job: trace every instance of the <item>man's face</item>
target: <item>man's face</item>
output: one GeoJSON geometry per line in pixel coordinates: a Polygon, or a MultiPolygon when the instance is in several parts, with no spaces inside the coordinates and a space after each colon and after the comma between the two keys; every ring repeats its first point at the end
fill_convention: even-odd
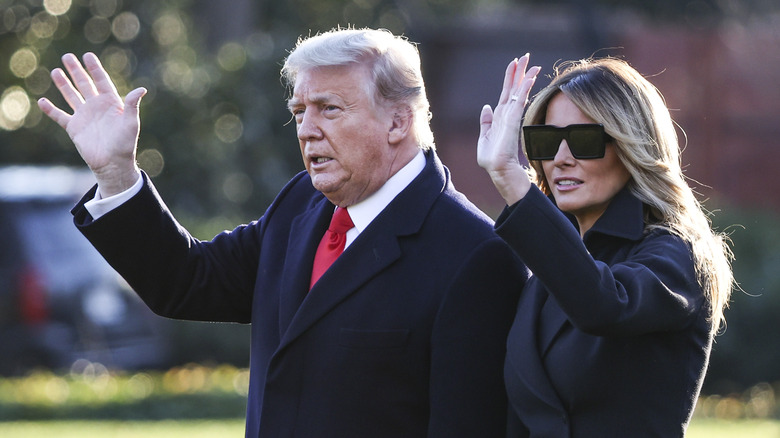
{"type": "Polygon", "coordinates": [[[392,175],[391,170],[398,149],[389,144],[388,135],[393,123],[393,113],[391,108],[373,103],[368,68],[361,64],[343,66],[316,67],[299,72],[294,86],[293,95],[288,104],[290,110],[294,116],[303,161],[315,188],[324,194],[334,204],[345,207],[361,201],[379,189],[392,175]]]}

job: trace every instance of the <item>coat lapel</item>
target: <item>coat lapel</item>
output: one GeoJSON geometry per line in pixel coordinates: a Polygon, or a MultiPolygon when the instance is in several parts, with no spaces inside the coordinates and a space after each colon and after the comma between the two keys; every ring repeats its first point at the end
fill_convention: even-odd
{"type": "Polygon", "coordinates": [[[538,341],[538,346],[541,358],[545,356],[549,348],[568,320],[566,314],[558,305],[554,297],[549,295],[541,309],[540,320],[537,326],[539,330],[538,341]]]}
{"type": "Polygon", "coordinates": [[[318,245],[330,221],[335,207],[324,196],[313,208],[294,218],[291,224],[287,253],[282,274],[280,301],[279,323],[280,337],[286,332],[292,320],[308,293],[313,259],[318,245]]]}
{"type": "Polygon", "coordinates": [[[348,297],[358,291],[361,286],[400,257],[401,251],[395,236],[385,234],[377,236],[368,244],[362,233],[356,240],[333,264],[323,275],[306,295],[281,340],[280,350],[295,339],[348,297]],[[358,244],[358,240],[362,240],[362,244],[358,244]]]}
{"type": "MultiPolygon", "coordinates": [[[[546,292],[529,286],[526,291],[537,291],[533,293],[523,293],[518,304],[518,313],[508,338],[509,342],[517,345],[508,345],[507,354],[507,360],[510,366],[508,372],[514,373],[535,397],[556,408],[561,409],[561,402],[551,383],[543,365],[541,349],[545,347],[540,344],[542,334],[549,330],[557,332],[554,327],[540,328],[541,321],[539,316],[546,303],[551,300],[546,292]]],[[[531,282],[535,282],[532,277],[531,282]]],[[[554,324],[558,324],[557,320],[554,324]]]]}
{"type": "MultiPolygon", "coordinates": [[[[296,237],[296,246],[291,243],[290,248],[307,248],[304,252],[297,253],[295,265],[285,269],[285,277],[306,277],[295,279],[286,278],[285,285],[293,289],[282,289],[283,314],[291,317],[289,325],[282,337],[279,351],[294,340],[345,299],[357,292],[360,288],[402,256],[398,238],[418,232],[435,200],[444,188],[447,181],[444,169],[435,154],[431,151],[427,156],[426,167],[417,178],[394,199],[355,240],[324,274],[302,300],[300,295],[290,298],[283,297],[301,289],[301,280],[305,283],[303,290],[307,289],[310,276],[301,274],[302,269],[310,269],[320,237],[305,232],[296,237]],[[314,244],[307,243],[304,239],[315,240],[314,244]],[[295,303],[301,303],[296,312],[295,303]]],[[[319,228],[309,223],[314,219],[301,219],[300,230],[308,231],[319,228]]],[[[326,215],[321,233],[325,230],[331,214],[326,215]]]]}

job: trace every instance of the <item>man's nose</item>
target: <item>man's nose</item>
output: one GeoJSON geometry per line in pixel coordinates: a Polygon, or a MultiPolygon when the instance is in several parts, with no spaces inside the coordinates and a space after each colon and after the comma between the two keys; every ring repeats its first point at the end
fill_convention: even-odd
{"type": "Polygon", "coordinates": [[[308,111],[300,116],[297,126],[297,135],[300,140],[308,140],[314,138],[321,138],[322,134],[315,116],[308,111]]]}

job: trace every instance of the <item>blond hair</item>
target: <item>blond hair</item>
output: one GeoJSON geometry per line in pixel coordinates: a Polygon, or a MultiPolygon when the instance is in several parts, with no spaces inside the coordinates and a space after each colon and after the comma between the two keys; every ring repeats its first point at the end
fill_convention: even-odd
{"type": "MultiPolygon", "coordinates": [[[[709,301],[713,331],[717,331],[725,321],[723,310],[727,307],[734,280],[731,268],[732,255],[725,235],[714,231],[708,217],[686,181],[681,168],[680,150],[674,124],[662,95],[653,85],[626,62],[615,58],[604,58],[566,62],[557,67],[552,82],[535,96],[525,115],[524,125],[544,123],[547,107],[551,99],[562,92],[589,118],[604,125],[605,131],[614,139],[617,155],[632,176],[628,184],[632,193],[648,206],[645,216],[645,230],[661,227],[684,239],[690,246],[699,282],[709,301]]],[[[550,194],[540,161],[533,161],[531,174],[534,181],[546,194],[550,194]]]]}

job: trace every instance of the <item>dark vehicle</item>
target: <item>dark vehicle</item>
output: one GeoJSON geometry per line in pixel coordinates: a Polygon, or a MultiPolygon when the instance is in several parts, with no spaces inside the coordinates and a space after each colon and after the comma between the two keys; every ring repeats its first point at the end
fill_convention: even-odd
{"type": "Polygon", "coordinates": [[[0,168],[0,375],[20,374],[37,367],[65,369],[81,359],[101,364],[110,369],[156,368],[166,365],[168,348],[161,318],[154,315],[78,231],[73,224],[70,211],[76,200],[95,182],[89,171],[62,167],[41,167],[17,166],[0,168]]]}

